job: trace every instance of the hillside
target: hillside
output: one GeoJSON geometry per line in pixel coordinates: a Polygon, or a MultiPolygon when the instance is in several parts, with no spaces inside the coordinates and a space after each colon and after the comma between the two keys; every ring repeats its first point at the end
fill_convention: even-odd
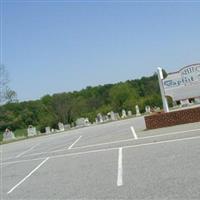
{"type": "Polygon", "coordinates": [[[16,103],[10,103],[0,107],[0,130],[2,131],[9,126],[12,130],[26,128],[31,124],[43,132],[44,127],[48,126],[56,128],[59,121],[65,124],[75,122],[76,119],[80,117],[88,117],[91,122],[95,121],[95,118],[98,113],[106,114],[112,110],[121,114],[122,109],[130,110],[135,114],[135,105],[139,105],[141,111],[143,113],[146,105],[162,107],[162,103],[156,74],[149,77],[142,77],[141,79],[129,80],[125,82],[121,82],[114,84],[109,84],[101,86],[92,87],[88,87],[80,91],[68,92],[51,95],[53,96],[47,95],[38,100],[16,103]]]}

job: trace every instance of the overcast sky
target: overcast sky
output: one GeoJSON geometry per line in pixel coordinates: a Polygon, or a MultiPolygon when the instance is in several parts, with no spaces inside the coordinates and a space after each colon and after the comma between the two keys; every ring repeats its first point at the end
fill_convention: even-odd
{"type": "Polygon", "coordinates": [[[5,0],[1,1],[3,21],[2,27],[2,51],[3,55],[2,62],[8,69],[10,76],[10,86],[17,92],[19,100],[26,100],[37,99],[47,94],[79,90],[88,86],[95,86],[101,84],[114,83],[131,79],[152,75],[158,66],[165,68],[169,72],[176,71],[186,65],[200,62],[200,2],[167,2],[145,1],[141,2],[137,1],[49,1],[16,1],[5,0]]]}

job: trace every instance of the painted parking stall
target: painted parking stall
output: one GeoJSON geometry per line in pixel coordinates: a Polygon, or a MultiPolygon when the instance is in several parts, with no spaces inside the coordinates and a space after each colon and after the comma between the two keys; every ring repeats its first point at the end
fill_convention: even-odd
{"type": "MultiPolygon", "coordinates": [[[[77,130],[70,134],[64,133],[60,136],[41,138],[40,144],[37,140],[30,141],[30,147],[22,150],[20,156],[16,156],[12,159],[2,162],[1,166],[3,170],[3,199],[64,199],[68,198],[73,199],[92,199],[96,198],[105,199],[122,199],[145,198],[149,197],[156,198],[163,198],[161,191],[165,188],[164,195],[168,193],[171,198],[179,197],[182,198],[192,195],[192,197],[197,198],[199,194],[199,185],[200,181],[197,175],[200,161],[200,151],[199,147],[200,139],[199,123],[192,125],[185,125],[177,127],[146,132],[132,131],[131,124],[125,120],[119,122],[118,127],[111,124],[104,125],[104,131],[108,127],[107,131],[101,132],[101,127],[89,127],[77,130]],[[179,182],[186,186],[186,182],[191,183],[188,188],[182,191],[179,182]],[[35,151],[37,142],[39,145],[50,143],[45,150],[45,145],[35,151]],[[122,139],[123,130],[127,131],[122,139]],[[120,123],[122,128],[120,134],[115,134],[120,132],[120,123]],[[93,131],[95,133],[93,139],[92,135],[93,131]],[[49,147],[53,144],[53,149],[49,147]],[[92,138],[90,141],[86,139],[92,138]],[[168,185],[172,182],[172,186],[168,185]],[[106,135],[108,139],[106,142],[106,135]]],[[[12,151],[11,144],[6,150],[12,151]]],[[[13,142],[14,150],[18,147],[13,142]]]]}

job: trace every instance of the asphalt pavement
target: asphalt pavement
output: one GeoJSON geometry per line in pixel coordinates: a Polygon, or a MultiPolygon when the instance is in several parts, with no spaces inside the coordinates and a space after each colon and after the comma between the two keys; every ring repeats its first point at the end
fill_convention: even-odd
{"type": "Polygon", "coordinates": [[[128,119],[109,123],[72,130],[56,134],[33,138],[12,143],[1,145],[1,199],[48,200],[71,199],[134,199],[200,199],[200,123],[194,123],[153,130],[143,130],[133,129],[135,125],[132,119],[128,119]]]}

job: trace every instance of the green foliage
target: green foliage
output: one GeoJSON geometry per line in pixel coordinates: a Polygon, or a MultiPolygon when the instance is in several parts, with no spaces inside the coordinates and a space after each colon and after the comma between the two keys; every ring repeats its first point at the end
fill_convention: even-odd
{"type": "Polygon", "coordinates": [[[0,132],[0,141],[4,140],[3,139],[3,132],[0,132]]]}
{"type": "Polygon", "coordinates": [[[17,99],[17,95],[15,91],[10,89],[9,86],[9,76],[8,72],[6,68],[3,64],[0,64],[0,105],[7,103],[17,102],[18,101],[17,99]]]}
{"type": "Polygon", "coordinates": [[[132,109],[137,103],[137,99],[138,101],[139,96],[135,88],[131,86],[132,85],[126,82],[127,83],[119,83],[113,86],[110,90],[109,96],[110,98],[112,108],[116,111],[121,112],[122,109],[132,109]]]}
{"type": "Polygon", "coordinates": [[[146,105],[162,107],[162,104],[158,82],[156,73],[152,76],[148,77],[142,77],[141,79],[133,80],[129,80],[125,82],[121,82],[116,84],[108,84],[103,86],[89,87],[78,92],[61,93],[52,95],[53,96],[47,95],[41,98],[40,100],[23,102],[19,103],[18,102],[8,103],[0,107],[0,131],[4,131],[7,127],[14,131],[20,129],[25,129],[30,125],[36,126],[40,131],[44,131],[45,126],[49,126],[56,129],[58,122],[67,123],[73,123],[78,117],[88,117],[91,122],[95,121],[95,118],[98,113],[106,114],[111,111],[117,112],[121,112],[122,109],[131,110],[135,113],[135,105],[139,105],[142,111],[144,111],[146,105]]]}

